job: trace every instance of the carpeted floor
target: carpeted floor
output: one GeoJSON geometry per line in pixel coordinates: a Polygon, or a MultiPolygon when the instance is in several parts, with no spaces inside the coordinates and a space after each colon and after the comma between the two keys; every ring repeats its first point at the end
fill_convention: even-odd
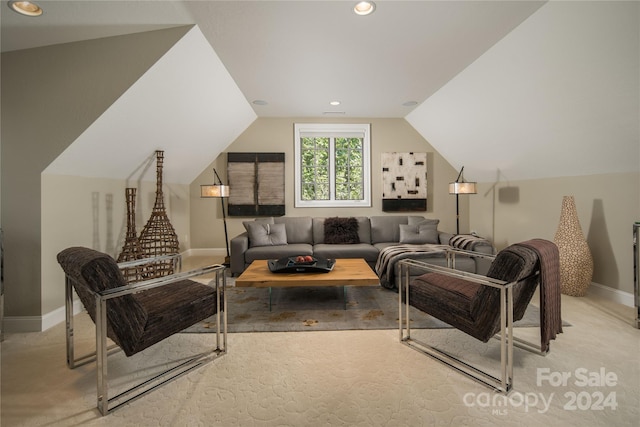
{"type": "MultiPolygon", "coordinates": [[[[514,348],[514,389],[506,399],[444,365],[400,344],[397,330],[242,333],[229,334],[229,354],[101,418],[96,408],[96,364],[89,364],[70,371],[65,364],[65,322],[39,333],[7,333],[1,346],[0,423],[3,427],[80,426],[367,426],[486,426],[531,427],[545,426],[636,427],[640,416],[640,331],[631,326],[634,307],[618,305],[589,294],[585,297],[562,296],[562,316],[573,325],[553,340],[550,353],[545,357],[514,348]],[[560,375],[571,377],[561,384],[550,380],[560,375]],[[592,381],[587,386],[582,379],[588,373],[592,381]]],[[[127,359],[121,351],[109,357],[110,390],[115,391],[131,379],[142,380],[158,367],[210,347],[216,339],[210,334],[178,334],[127,359]]],[[[425,339],[451,353],[464,355],[469,362],[491,369],[500,367],[498,341],[483,343],[451,330],[414,330],[415,338],[425,339]]],[[[74,332],[78,356],[95,349],[95,328],[87,313],[76,315],[74,332]]],[[[534,341],[538,328],[517,328],[518,336],[534,341]]]]}

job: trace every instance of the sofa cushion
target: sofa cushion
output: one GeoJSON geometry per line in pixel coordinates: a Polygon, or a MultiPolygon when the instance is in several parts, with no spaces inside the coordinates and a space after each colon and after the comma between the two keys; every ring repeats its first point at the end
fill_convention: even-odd
{"type": "Polygon", "coordinates": [[[436,225],[437,223],[438,225],[439,221],[438,219],[432,220],[434,219],[425,219],[424,216],[408,216],[407,219],[407,224],[410,225],[417,225],[426,221],[428,222],[432,221],[436,221],[436,225]]]}
{"type": "Polygon", "coordinates": [[[399,242],[400,238],[399,233],[399,224],[408,224],[408,216],[399,216],[387,215],[385,216],[374,216],[370,217],[371,227],[371,239],[372,243],[393,242],[399,242]]]}
{"type": "Polygon", "coordinates": [[[343,258],[362,258],[369,263],[375,263],[379,253],[378,249],[371,245],[364,243],[358,244],[316,244],[313,248],[313,254],[317,257],[330,259],[343,258]]]}
{"type": "Polygon", "coordinates": [[[324,225],[324,244],[356,244],[360,243],[358,232],[359,225],[357,220],[353,217],[346,218],[334,217],[325,218],[324,225]]]}
{"type": "Polygon", "coordinates": [[[435,220],[427,219],[415,225],[405,224],[399,224],[400,238],[399,243],[412,244],[437,244],[439,243],[437,226],[440,220],[435,220]]]}
{"type": "Polygon", "coordinates": [[[313,250],[313,245],[299,243],[297,244],[290,244],[274,246],[265,246],[249,248],[244,254],[244,260],[246,264],[250,264],[252,261],[259,260],[279,259],[285,257],[304,255],[314,255],[313,250]]]}
{"type": "Polygon", "coordinates": [[[276,217],[273,221],[277,224],[281,223],[285,225],[287,239],[288,243],[300,243],[313,244],[312,221],[311,217],[276,217]]]}
{"type": "Polygon", "coordinates": [[[248,233],[249,237],[250,247],[285,245],[287,244],[287,236],[285,226],[284,224],[273,224],[247,221],[243,223],[248,233]]]}

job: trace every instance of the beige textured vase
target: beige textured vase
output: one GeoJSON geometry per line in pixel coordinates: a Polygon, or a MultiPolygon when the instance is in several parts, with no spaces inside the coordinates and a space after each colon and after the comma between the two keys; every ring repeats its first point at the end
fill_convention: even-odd
{"type": "Polygon", "coordinates": [[[593,271],[593,260],[579,221],[573,196],[563,196],[560,220],[554,239],[555,244],[558,245],[560,262],[561,293],[572,296],[584,296],[591,282],[593,271]]]}

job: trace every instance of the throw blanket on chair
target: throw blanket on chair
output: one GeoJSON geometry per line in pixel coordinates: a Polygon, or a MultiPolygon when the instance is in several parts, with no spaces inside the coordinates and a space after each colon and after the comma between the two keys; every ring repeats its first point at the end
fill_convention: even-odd
{"type": "Polygon", "coordinates": [[[554,243],[543,239],[534,239],[520,243],[520,245],[534,250],[537,254],[540,261],[540,316],[541,338],[541,351],[545,352],[549,350],[550,340],[555,339],[557,333],[562,333],[561,304],[560,279],[560,273],[558,249],[554,243]]]}
{"type": "Polygon", "coordinates": [[[381,285],[389,289],[397,288],[394,282],[395,270],[395,264],[399,261],[406,258],[411,258],[418,254],[422,257],[429,256],[443,256],[445,249],[449,247],[448,245],[430,244],[403,244],[389,246],[381,250],[378,256],[375,268],[376,273],[380,279],[381,285]]]}

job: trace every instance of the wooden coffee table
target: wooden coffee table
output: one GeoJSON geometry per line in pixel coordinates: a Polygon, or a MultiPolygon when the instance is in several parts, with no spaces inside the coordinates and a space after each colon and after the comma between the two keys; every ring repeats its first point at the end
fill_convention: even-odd
{"type": "Polygon", "coordinates": [[[346,286],[370,286],[379,285],[379,278],[369,266],[364,259],[337,259],[333,270],[327,273],[274,273],[269,270],[266,259],[253,261],[250,265],[235,281],[235,287],[256,287],[269,288],[269,308],[271,312],[271,287],[304,287],[327,286],[343,286],[344,307],[346,311],[346,286]]]}

